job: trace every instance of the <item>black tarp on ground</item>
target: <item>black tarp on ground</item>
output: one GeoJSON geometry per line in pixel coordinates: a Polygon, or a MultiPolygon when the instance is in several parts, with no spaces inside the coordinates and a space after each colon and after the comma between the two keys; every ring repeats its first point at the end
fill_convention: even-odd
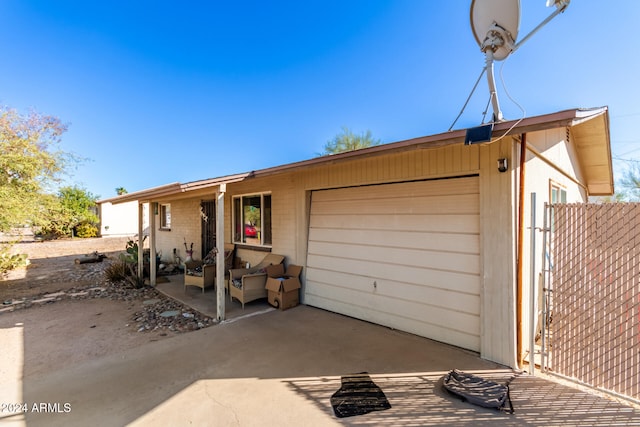
{"type": "Polygon", "coordinates": [[[391,406],[384,393],[371,379],[367,373],[361,373],[341,377],[341,386],[339,390],[332,395],[330,400],[336,416],[340,418],[366,414],[373,411],[385,410],[391,408],[391,406]]]}
{"type": "Polygon", "coordinates": [[[469,373],[457,370],[452,370],[443,378],[443,386],[445,390],[470,403],[479,406],[501,410],[513,413],[513,407],[510,399],[508,382],[505,384],[500,384],[469,373]]]}

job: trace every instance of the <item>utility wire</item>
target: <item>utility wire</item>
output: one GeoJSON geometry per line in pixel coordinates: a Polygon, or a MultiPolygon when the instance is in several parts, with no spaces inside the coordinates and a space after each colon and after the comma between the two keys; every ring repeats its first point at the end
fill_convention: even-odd
{"type": "Polygon", "coordinates": [[[463,113],[470,100],[478,85],[482,77],[486,70],[486,67],[484,67],[481,72],[467,99],[458,115],[448,130],[449,131],[451,131],[454,126],[463,113]]]}
{"type": "Polygon", "coordinates": [[[626,162],[640,163],[640,160],[634,159],[627,159],[620,157],[616,156],[612,156],[612,159],[615,160],[626,162]]]}

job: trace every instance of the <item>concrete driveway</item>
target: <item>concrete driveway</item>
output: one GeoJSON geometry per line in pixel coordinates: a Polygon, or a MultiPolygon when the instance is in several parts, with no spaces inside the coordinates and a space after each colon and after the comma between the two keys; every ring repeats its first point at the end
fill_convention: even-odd
{"type": "Polygon", "coordinates": [[[474,353],[375,325],[305,306],[300,306],[284,312],[268,309],[209,328],[138,347],[126,352],[23,381],[23,399],[27,403],[58,403],[54,413],[28,413],[15,416],[0,415],[0,420],[17,424],[56,426],[188,425],[207,426],[302,426],[361,425],[467,426],[496,425],[515,426],[640,425],[640,412],[619,403],[538,377],[518,376],[511,385],[515,415],[474,407],[450,397],[439,389],[439,379],[452,368],[480,373],[485,376],[506,381],[513,373],[499,365],[480,359],[474,353]],[[340,386],[340,376],[365,371],[382,388],[392,405],[391,409],[360,416],[339,419],[334,416],[329,399],[340,386]]]}

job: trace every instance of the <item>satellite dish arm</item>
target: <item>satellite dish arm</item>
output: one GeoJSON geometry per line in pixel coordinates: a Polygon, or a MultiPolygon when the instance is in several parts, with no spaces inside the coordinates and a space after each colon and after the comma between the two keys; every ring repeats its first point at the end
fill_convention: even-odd
{"type": "Polygon", "coordinates": [[[491,100],[493,111],[493,122],[499,122],[504,120],[502,112],[500,108],[499,101],[495,84],[494,71],[494,59],[493,52],[490,48],[485,51],[486,59],[486,66],[487,78],[491,100]]]}
{"type": "Polygon", "coordinates": [[[511,53],[515,52],[519,47],[553,19],[554,18],[561,13],[563,13],[569,5],[570,0],[556,0],[554,3],[556,7],[555,11],[541,23],[528,34],[518,42],[516,43],[511,51],[511,53]]]}

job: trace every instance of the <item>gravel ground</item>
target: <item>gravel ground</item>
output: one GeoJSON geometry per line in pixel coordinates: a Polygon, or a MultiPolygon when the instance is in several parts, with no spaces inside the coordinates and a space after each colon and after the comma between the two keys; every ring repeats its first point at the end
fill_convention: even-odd
{"type": "Polygon", "coordinates": [[[212,326],[215,321],[161,294],[154,288],[147,286],[137,289],[125,282],[111,283],[106,280],[104,271],[124,250],[127,239],[112,238],[20,243],[14,246],[14,251],[29,254],[31,264],[26,269],[16,270],[0,281],[0,328],[23,328],[24,341],[25,375],[67,366],[85,359],[114,353],[151,341],[169,338],[174,335],[212,326]],[[97,263],[76,264],[75,260],[95,251],[106,254],[106,259],[97,263]]]}

